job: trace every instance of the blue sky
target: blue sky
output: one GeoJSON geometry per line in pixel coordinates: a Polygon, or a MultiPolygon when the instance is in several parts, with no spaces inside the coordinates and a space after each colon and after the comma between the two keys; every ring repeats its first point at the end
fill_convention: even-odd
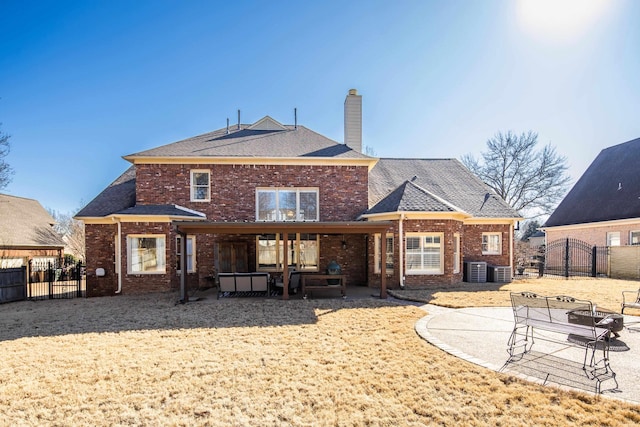
{"type": "Polygon", "coordinates": [[[343,103],[349,88],[356,88],[363,97],[363,139],[381,157],[459,158],[466,153],[479,154],[496,131],[538,132],[541,145],[551,143],[568,161],[574,182],[603,148],[640,137],[640,6],[639,0],[568,0],[404,1],[232,1],[0,1],[0,130],[11,135],[12,152],[6,159],[15,170],[12,183],[2,192],[39,200],[45,207],[72,214],[92,199],[129,166],[122,156],[224,127],[228,118],[234,123],[240,108],[243,122],[251,124],[267,114],[285,124],[293,123],[293,109],[297,107],[299,123],[342,143],[343,139],[343,103]]]}

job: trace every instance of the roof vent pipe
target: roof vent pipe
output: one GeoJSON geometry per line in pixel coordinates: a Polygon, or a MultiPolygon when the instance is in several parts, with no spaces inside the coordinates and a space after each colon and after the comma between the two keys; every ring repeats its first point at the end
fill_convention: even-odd
{"type": "Polygon", "coordinates": [[[297,130],[297,108],[294,108],[294,129],[297,130]]]}
{"type": "Polygon", "coordinates": [[[240,109],[238,109],[238,118],[237,129],[240,130],[240,118],[241,112],[240,114],[240,109]]]}
{"type": "Polygon", "coordinates": [[[227,136],[230,132],[229,125],[229,118],[227,118],[227,123],[226,132],[227,136]]]}

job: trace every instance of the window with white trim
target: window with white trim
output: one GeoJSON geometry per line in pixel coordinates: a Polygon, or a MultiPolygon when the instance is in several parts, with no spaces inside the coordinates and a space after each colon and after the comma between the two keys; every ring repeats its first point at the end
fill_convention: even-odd
{"type": "Polygon", "coordinates": [[[640,231],[631,231],[630,233],[629,244],[632,245],[640,245],[640,231]]]}
{"type": "Polygon", "coordinates": [[[442,243],[444,239],[443,233],[407,233],[406,238],[406,274],[442,274],[444,270],[443,267],[443,260],[444,256],[442,243]]]}
{"type": "Polygon", "coordinates": [[[607,246],[620,246],[620,232],[607,232],[607,246]]]}
{"type": "Polygon", "coordinates": [[[454,233],[454,238],[453,242],[454,246],[453,250],[454,254],[452,255],[454,256],[453,263],[453,274],[461,272],[460,271],[460,234],[458,233],[454,233]]]}
{"type": "Polygon", "coordinates": [[[317,188],[258,188],[256,191],[256,221],[319,221],[318,198],[319,192],[317,188]]]}
{"type": "Polygon", "coordinates": [[[164,235],[127,235],[127,269],[129,274],[162,274],[166,273],[166,247],[164,235]]]}
{"type": "Polygon", "coordinates": [[[190,170],[190,185],[191,201],[198,202],[206,202],[210,201],[210,170],[190,170]]]}
{"type": "Polygon", "coordinates": [[[488,232],[486,233],[482,233],[482,255],[502,255],[502,233],[498,232],[488,232]]]}
{"type": "Polygon", "coordinates": [[[374,258],[375,260],[374,273],[379,274],[381,273],[381,264],[383,257],[386,261],[386,274],[390,276],[393,272],[394,265],[393,260],[393,235],[386,235],[386,241],[384,245],[384,250],[381,244],[381,234],[374,234],[374,258]]]}
{"type": "Polygon", "coordinates": [[[319,234],[298,233],[288,235],[288,242],[284,242],[281,234],[266,234],[257,236],[257,271],[283,271],[284,251],[287,250],[288,268],[300,271],[319,271],[319,234]]]}
{"type": "MultiPolygon", "coordinates": [[[[191,273],[195,272],[195,236],[187,236],[186,245],[186,252],[187,272],[191,273]]],[[[179,275],[181,272],[182,244],[182,236],[176,236],[176,270],[179,275]]]]}

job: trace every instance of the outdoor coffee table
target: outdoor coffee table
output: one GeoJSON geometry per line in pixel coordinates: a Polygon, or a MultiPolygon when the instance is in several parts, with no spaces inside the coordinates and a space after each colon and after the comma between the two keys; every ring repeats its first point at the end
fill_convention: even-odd
{"type": "Polygon", "coordinates": [[[624,326],[624,318],[621,314],[605,309],[599,309],[594,311],[584,310],[574,310],[568,312],[568,322],[570,323],[588,326],[592,326],[594,323],[597,324],[604,319],[608,317],[611,321],[607,326],[609,330],[614,336],[614,338],[618,338],[620,336],[618,332],[622,330],[624,326]]]}

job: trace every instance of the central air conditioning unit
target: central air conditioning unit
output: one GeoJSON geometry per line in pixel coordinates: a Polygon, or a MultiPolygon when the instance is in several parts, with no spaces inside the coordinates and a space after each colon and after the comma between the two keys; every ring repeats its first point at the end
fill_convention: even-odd
{"type": "Polygon", "coordinates": [[[465,261],[464,264],[463,279],[465,282],[476,283],[483,283],[487,281],[487,262],[475,262],[465,261]]]}
{"type": "Polygon", "coordinates": [[[511,282],[511,267],[507,266],[488,266],[488,282],[494,282],[507,283],[511,282]]]}

